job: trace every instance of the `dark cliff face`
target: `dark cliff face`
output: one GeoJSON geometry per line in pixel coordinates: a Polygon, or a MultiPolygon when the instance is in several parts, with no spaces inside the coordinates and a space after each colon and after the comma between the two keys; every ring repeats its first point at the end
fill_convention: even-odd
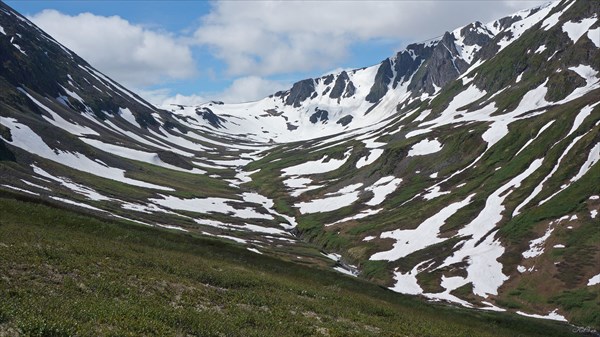
{"type": "Polygon", "coordinates": [[[222,128],[223,126],[222,124],[225,120],[217,116],[211,109],[205,107],[196,109],[196,114],[201,117],[205,120],[209,122],[213,127],[218,128],[222,128]]]}
{"type": "Polygon", "coordinates": [[[487,34],[481,31],[488,31],[483,27],[482,23],[477,21],[477,22],[471,24],[466,26],[461,29],[460,33],[464,38],[464,43],[467,45],[475,45],[483,46],[492,40],[491,39],[490,34],[487,34]]]}
{"type": "Polygon", "coordinates": [[[366,97],[366,101],[371,103],[375,103],[379,101],[388,91],[388,87],[394,74],[392,68],[391,62],[389,58],[381,62],[375,77],[374,82],[369,93],[366,97]]]}
{"type": "MultiPolygon", "coordinates": [[[[158,111],[153,106],[145,102],[138,96],[110,80],[74,53],[65,48],[26,19],[0,1],[0,24],[4,30],[5,34],[0,34],[0,71],[3,75],[2,81],[14,87],[22,87],[25,91],[7,89],[0,92],[0,99],[6,102],[27,101],[24,92],[34,92],[44,97],[55,99],[62,96],[64,99],[63,103],[72,110],[80,113],[90,111],[100,118],[106,118],[106,114],[115,115],[119,114],[119,108],[129,108],[133,112],[137,122],[143,127],[153,127],[159,125],[151,114],[158,111]],[[67,91],[75,93],[85,101],[86,105],[69,95],[67,91]]],[[[39,110],[34,107],[33,111],[39,110]]]]}
{"type": "Polygon", "coordinates": [[[330,98],[340,98],[342,95],[346,87],[346,83],[349,82],[349,78],[346,72],[342,71],[337,78],[333,87],[329,95],[330,98]]]}
{"type": "Polygon", "coordinates": [[[406,50],[401,52],[397,53],[394,68],[396,75],[393,84],[393,88],[397,88],[397,85],[409,80],[411,75],[416,71],[424,60],[429,58],[433,49],[431,46],[427,46],[423,44],[412,44],[407,46],[406,50]]]}
{"type": "Polygon", "coordinates": [[[302,102],[311,96],[315,91],[315,85],[313,79],[307,79],[295,83],[292,87],[285,101],[285,104],[290,105],[294,107],[300,107],[302,102]]]}
{"type": "Polygon", "coordinates": [[[316,108],[315,109],[315,113],[312,114],[309,118],[310,122],[314,124],[318,123],[316,122],[321,122],[323,123],[329,120],[328,115],[329,115],[328,111],[316,108]]]}
{"type": "Polygon", "coordinates": [[[433,49],[431,56],[416,73],[408,88],[413,91],[416,96],[422,92],[433,94],[436,87],[442,87],[449,82],[455,80],[461,74],[468,69],[469,65],[467,62],[461,59],[455,45],[455,37],[447,31],[442,38],[433,49]]]}

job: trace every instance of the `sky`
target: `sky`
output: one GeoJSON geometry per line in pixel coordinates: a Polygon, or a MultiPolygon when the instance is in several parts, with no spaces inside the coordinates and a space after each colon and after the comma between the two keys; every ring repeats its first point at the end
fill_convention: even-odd
{"type": "Polygon", "coordinates": [[[329,73],[373,65],[403,49],[408,44],[427,40],[475,21],[488,22],[527,8],[538,6],[547,1],[531,0],[462,1],[456,0],[424,1],[344,1],[190,1],[131,0],[127,1],[40,1],[21,0],[6,2],[64,45],[85,59],[94,67],[155,104],[200,104],[210,100],[220,100],[231,103],[257,100],[277,91],[287,89],[296,81],[329,73]]]}

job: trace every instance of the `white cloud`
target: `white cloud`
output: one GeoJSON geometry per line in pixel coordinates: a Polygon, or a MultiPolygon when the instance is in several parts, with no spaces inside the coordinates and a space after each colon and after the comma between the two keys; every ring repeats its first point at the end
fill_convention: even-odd
{"type": "Polygon", "coordinates": [[[230,86],[220,92],[206,93],[199,95],[182,95],[180,94],[172,95],[170,89],[142,90],[137,91],[143,98],[156,105],[161,106],[172,104],[193,105],[198,105],[212,100],[232,103],[247,102],[261,99],[280,90],[286,89],[290,87],[290,83],[285,81],[280,81],[270,80],[255,76],[248,76],[235,79],[230,86]]]}
{"type": "Polygon", "coordinates": [[[54,10],[45,10],[28,18],[33,22],[64,45],[88,61],[93,66],[109,76],[127,86],[140,87],[160,83],[168,79],[178,79],[189,78],[195,74],[196,69],[192,54],[188,46],[167,33],[150,30],[131,23],[117,16],[105,17],[88,13],[84,13],[74,16],[66,15],[54,10]]]}
{"type": "Polygon", "coordinates": [[[159,106],[163,106],[173,104],[190,105],[188,106],[199,105],[207,102],[210,100],[208,97],[197,95],[185,95],[177,94],[174,96],[167,97],[161,101],[156,104],[159,106]]]}
{"type": "Polygon", "coordinates": [[[255,76],[249,76],[236,79],[228,88],[221,93],[212,96],[217,100],[228,102],[241,102],[254,101],[265,97],[276,92],[277,91],[286,89],[290,87],[290,83],[286,82],[270,80],[255,76]]]}
{"type": "MultiPolygon", "coordinates": [[[[334,1],[316,2],[294,1],[223,1],[214,3],[211,12],[202,18],[202,25],[194,34],[197,43],[208,46],[217,57],[227,63],[230,75],[267,75],[319,69],[324,70],[335,66],[348,55],[351,43],[379,39],[387,39],[391,41],[419,41],[440,35],[444,32],[475,21],[489,21],[511,13],[518,9],[513,1],[334,1]]],[[[521,8],[535,6],[543,1],[520,2],[521,8]]]]}

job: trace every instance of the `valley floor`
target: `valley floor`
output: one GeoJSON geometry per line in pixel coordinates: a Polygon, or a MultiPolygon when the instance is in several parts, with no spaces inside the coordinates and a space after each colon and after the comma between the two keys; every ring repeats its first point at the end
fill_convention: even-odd
{"type": "Polygon", "coordinates": [[[132,336],[149,335],[172,336],[487,336],[573,336],[572,327],[562,323],[521,317],[514,314],[479,311],[426,303],[355,278],[347,277],[335,272],[272,258],[223,241],[94,217],[25,200],[17,202],[12,195],[4,195],[0,201],[0,336],[132,336]]]}

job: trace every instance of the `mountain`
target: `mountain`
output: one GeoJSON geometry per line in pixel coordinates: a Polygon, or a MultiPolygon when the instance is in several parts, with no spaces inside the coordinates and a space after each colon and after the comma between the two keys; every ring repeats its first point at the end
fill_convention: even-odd
{"type": "Polygon", "coordinates": [[[38,203],[111,221],[134,223],[238,242],[251,252],[306,265],[322,273],[330,267],[402,293],[489,311],[511,311],[600,329],[600,237],[598,232],[600,203],[600,78],[600,29],[598,1],[556,1],[485,24],[474,22],[427,42],[415,44],[374,66],[296,82],[291,88],[255,102],[232,104],[212,101],[202,105],[155,107],[92,67],[5,4],[0,4],[0,189],[4,198],[38,203]]]}

